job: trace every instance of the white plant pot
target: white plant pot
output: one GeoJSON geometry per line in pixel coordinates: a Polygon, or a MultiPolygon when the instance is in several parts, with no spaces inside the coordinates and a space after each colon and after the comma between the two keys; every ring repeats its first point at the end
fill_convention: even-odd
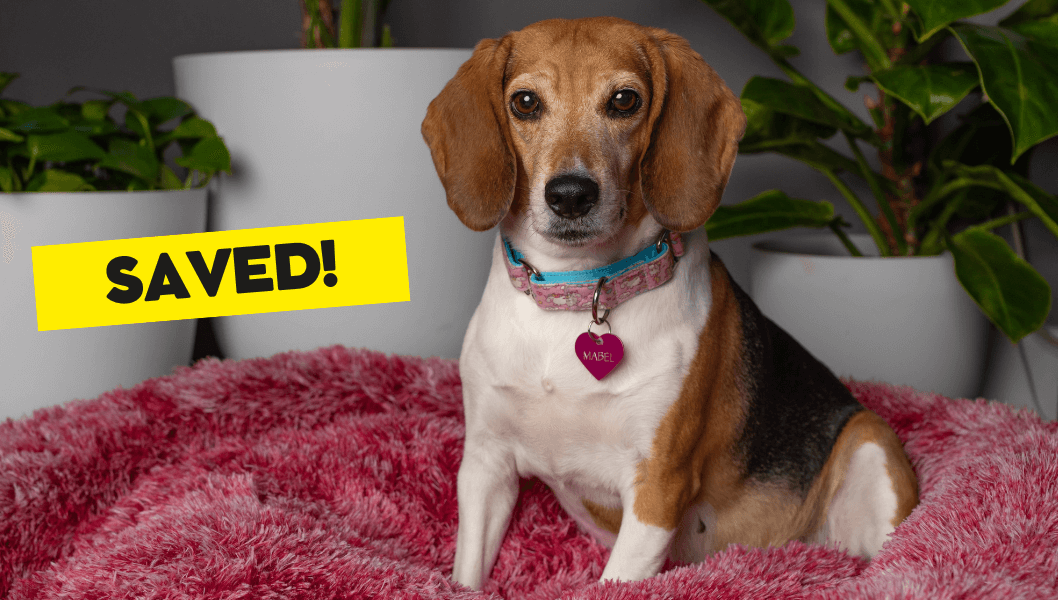
{"type": "Polygon", "coordinates": [[[206,193],[205,189],[172,191],[0,194],[0,221],[3,225],[3,251],[0,255],[0,418],[22,416],[37,408],[59,404],[78,398],[92,398],[117,386],[130,387],[147,378],[168,374],[175,365],[187,365],[192,357],[196,320],[186,320],[38,332],[37,325],[31,247],[36,246],[203,232],[206,226],[206,193]]]}
{"type": "MultiPolygon", "coordinates": [[[[1000,333],[993,338],[988,373],[982,394],[986,398],[1003,402],[1018,407],[1035,409],[1027,375],[1017,347],[1004,335],[1000,333]]],[[[1038,335],[1030,334],[1021,341],[1029,367],[1039,403],[1043,411],[1041,416],[1047,419],[1058,419],[1058,349],[1048,343],[1038,335]]],[[[1047,329],[1052,336],[1058,337],[1058,326],[1048,326],[1047,329]]]]}
{"type": "Polygon", "coordinates": [[[880,258],[870,236],[863,234],[849,236],[865,255],[872,251],[875,256],[851,257],[832,233],[781,238],[752,245],[750,293],[760,309],[838,375],[905,385],[954,397],[976,397],[981,389],[988,352],[989,324],[956,279],[951,256],[880,258]]]}
{"type": "Polygon", "coordinates": [[[467,324],[484,288],[495,234],[471,232],[452,214],[419,129],[429,103],[470,56],[471,50],[348,49],[272,51],[205,54],[176,57],[174,65],[177,96],[189,101],[202,116],[212,121],[231,149],[234,175],[222,177],[211,195],[210,229],[225,230],[399,216],[404,216],[411,296],[410,302],[223,317],[213,320],[218,344],[225,357],[241,359],[337,343],[399,354],[458,357],[467,324]]]}

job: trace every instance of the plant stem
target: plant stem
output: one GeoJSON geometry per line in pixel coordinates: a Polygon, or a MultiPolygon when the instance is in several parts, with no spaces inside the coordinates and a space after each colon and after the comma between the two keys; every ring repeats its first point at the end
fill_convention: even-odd
{"type": "Polygon", "coordinates": [[[359,23],[360,4],[359,0],[341,0],[339,23],[339,39],[338,44],[340,48],[349,48],[358,47],[360,38],[359,23]]]}
{"type": "Polygon", "coordinates": [[[877,223],[860,200],[848,186],[829,169],[820,169],[844,197],[855,211],[868,230],[875,242],[880,252],[881,256],[891,256],[889,246],[883,233],[877,223]]]}
{"type": "Polygon", "coordinates": [[[906,255],[908,250],[906,241],[900,228],[895,215],[882,188],[873,171],[867,163],[854,138],[845,132],[846,139],[860,167],[861,173],[869,185],[881,212],[889,224],[897,245],[896,252],[900,255],[906,255]]]}
{"type": "Polygon", "coordinates": [[[942,247],[941,239],[947,232],[947,223],[954,215],[960,207],[962,203],[962,198],[957,198],[946,205],[941,213],[936,219],[931,222],[930,229],[920,245],[920,254],[926,256],[938,254],[942,247]]]}
{"type": "Polygon", "coordinates": [[[862,257],[863,255],[853,243],[847,235],[841,228],[838,222],[840,218],[836,218],[829,223],[828,222],[828,227],[834,232],[842,243],[852,256],[858,257],[862,257]]]}
{"type": "Polygon", "coordinates": [[[956,179],[938,187],[934,188],[922,201],[918,203],[914,209],[908,213],[907,231],[914,231],[917,227],[919,218],[929,209],[949,195],[959,190],[978,185],[974,181],[966,179],[956,179]]]}
{"type": "Polygon", "coordinates": [[[860,48],[872,71],[875,72],[891,68],[891,62],[884,48],[868,27],[844,0],[828,0],[827,3],[840,17],[846,23],[853,34],[860,42],[860,48]]]}
{"type": "Polygon", "coordinates": [[[1016,222],[1029,217],[1033,216],[1032,213],[1026,212],[1017,212],[1006,216],[990,220],[975,226],[977,228],[988,229],[992,229],[1016,222]]]}

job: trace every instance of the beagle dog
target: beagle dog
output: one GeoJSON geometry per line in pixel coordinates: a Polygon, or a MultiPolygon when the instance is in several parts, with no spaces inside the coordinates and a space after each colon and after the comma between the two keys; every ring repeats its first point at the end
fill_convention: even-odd
{"type": "Polygon", "coordinates": [[[918,502],[917,481],[897,436],[881,418],[864,408],[826,367],[758,310],[710,250],[702,226],[720,202],[746,121],[737,97],[681,36],[614,18],[543,21],[497,39],[483,40],[429,107],[421,128],[451,208],[465,225],[478,232],[499,225],[488,282],[465,336],[460,362],[466,425],[465,449],[458,475],[458,531],[453,579],[479,589],[496,558],[518,496],[519,477],[537,477],[548,485],[568,514],[612,551],[601,577],[605,580],[637,580],[658,574],[666,558],[693,563],[733,543],[764,547],[794,540],[831,544],[871,558],[918,502]]]}

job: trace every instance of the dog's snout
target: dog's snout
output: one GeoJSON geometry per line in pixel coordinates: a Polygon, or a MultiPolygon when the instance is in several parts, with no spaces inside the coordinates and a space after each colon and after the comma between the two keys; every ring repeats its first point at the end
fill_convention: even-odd
{"type": "Polygon", "coordinates": [[[552,179],[545,186],[545,198],[548,205],[553,212],[559,216],[568,219],[578,218],[588,213],[597,201],[599,194],[599,185],[589,177],[578,175],[563,175],[552,179]]]}

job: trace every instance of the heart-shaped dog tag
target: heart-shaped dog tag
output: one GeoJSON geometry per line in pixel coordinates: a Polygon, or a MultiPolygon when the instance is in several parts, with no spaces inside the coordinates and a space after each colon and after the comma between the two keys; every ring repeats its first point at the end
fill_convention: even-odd
{"type": "Polygon", "coordinates": [[[624,351],[622,341],[615,335],[608,333],[599,336],[590,332],[585,332],[578,337],[575,343],[575,350],[577,357],[597,380],[601,380],[613,370],[623,358],[624,351]]]}

